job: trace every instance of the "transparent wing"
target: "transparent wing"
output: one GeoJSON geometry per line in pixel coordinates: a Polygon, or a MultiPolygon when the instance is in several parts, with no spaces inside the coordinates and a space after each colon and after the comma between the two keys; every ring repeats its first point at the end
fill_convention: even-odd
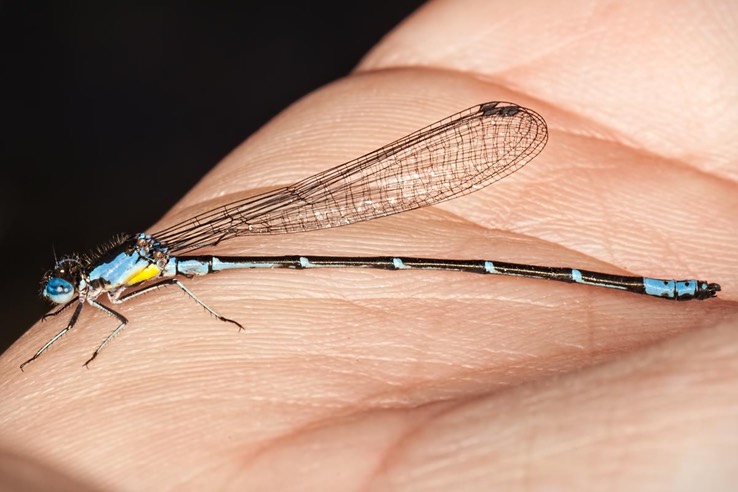
{"type": "Polygon", "coordinates": [[[476,191],[518,170],[539,153],[547,142],[547,127],[542,117],[533,111],[508,102],[490,102],[478,105],[453,115],[361,157],[314,175],[289,186],[233,202],[193,217],[152,235],[176,254],[214,245],[224,240],[245,235],[293,233],[347,225],[431,205],[476,191]]]}

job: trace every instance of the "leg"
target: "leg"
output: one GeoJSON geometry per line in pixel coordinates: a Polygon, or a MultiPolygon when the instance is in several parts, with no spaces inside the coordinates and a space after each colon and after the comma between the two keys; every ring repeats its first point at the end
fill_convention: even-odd
{"type": "MultiPolygon", "coordinates": [[[[29,359],[20,365],[21,371],[26,365],[35,360],[60,338],[66,333],[73,328],[78,318],[84,303],[79,301],[69,322],[64,329],[59,332],[38,350],[33,357],[29,359]]],[[[57,314],[71,304],[71,301],[55,312],[46,316],[52,316],[57,314]]]]}
{"type": "Polygon", "coordinates": [[[111,316],[115,317],[120,323],[116,329],[106,338],[94,352],[90,358],[83,364],[86,368],[98,355],[103,348],[114,338],[121,332],[128,322],[126,318],[119,313],[95,301],[87,301],[93,306],[111,316]]]}
{"type": "Polygon", "coordinates": [[[48,318],[54,317],[55,316],[59,314],[75,302],[79,300],[79,297],[76,297],[70,301],[62,306],[55,310],[50,313],[48,313],[42,317],[42,321],[44,321],[48,318]]]}
{"type": "Polygon", "coordinates": [[[182,289],[187,295],[201,306],[213,316],[222,321],[234,324],[239,327],[240,331],[244,329],[242,325],[236,321],[226,318],[218,313],[207,305],[196,296],[182,283],[177,279],[168,279],[127,294],[115,299],[111,298],[112,301],[116,303],[121,303],[148,292],[170,285],[176,285],[182,289]]]}
{"type": "MultiPolygon", "coordinates": [[[[235,324],[241,329],[243,329],[242,325],[233,320],[223,317],[201,301],[177,279],[167,279],[119,297],[113,294],[109,295],[111,302],[118,304],[125,302],[139,296],[169,285],[174,284],[178,286],[189,296],[219,320],[235,324]]],[[[117,312],[95,301],[87,301],[93,306],[111,316],[115,317],[120,323],[116,329],[104,340],[85,363],[85,367],[89,367],[89,364],[96,358],[103,348],[115,338],[124,328],[128,322],[126,318],[117,312]]]]}

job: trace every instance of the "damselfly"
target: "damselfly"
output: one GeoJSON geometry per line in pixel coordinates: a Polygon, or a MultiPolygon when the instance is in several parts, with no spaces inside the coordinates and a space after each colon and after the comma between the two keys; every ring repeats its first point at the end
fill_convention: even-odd
{"type": "Polygon", "coordinates": [[[229,256],[191,255],[195,251],[238,236],[302,232],[356,223],[432,205],[476,191],[515,172],[540,153],[548,139],[546,123],[536,112],[508,102],[488,102],[471,107],[363,156],[285,187],[229,203],[152,234],[123,235],[96,254],[68,256],[58,260],[44,280],[43,296],[62,307],[46,316],[53,316],[74,305],[70,320],[64,328],[38,350],[21,368],[36,359],[61,337],[75,326],[84,305],[88,304],[115,318],[119,324],[94,352],[85,366],[129,323],[124,316],[97,300],[104,293],[112,303],[119,304],[167,285],[176,285],[215,317],[243,328],[241,324],[216,312],[186,287],[178,277],[188,277],[235,269],[272,268],[378,268],[394,270],[430,269],[537,278],[602,287],[675,300],[704,299],[715,297],[721,286],[699,280],[670,280],[636,276],[621,276],[572,268],[539,266],[488,260],[465,260],[399,257],[269,256],[229,256]]]}

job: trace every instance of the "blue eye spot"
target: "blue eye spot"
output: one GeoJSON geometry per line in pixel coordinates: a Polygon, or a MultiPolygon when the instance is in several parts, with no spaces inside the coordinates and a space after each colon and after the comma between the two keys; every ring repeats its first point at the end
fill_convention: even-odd
{"type": "Polygon", "coordinates": [[[57,304],[65,303],[71,300],[75,294],[75,287],[68,281],[58,277],[53,277],[48,280],[43,292],[45,297],[57,304]]]}

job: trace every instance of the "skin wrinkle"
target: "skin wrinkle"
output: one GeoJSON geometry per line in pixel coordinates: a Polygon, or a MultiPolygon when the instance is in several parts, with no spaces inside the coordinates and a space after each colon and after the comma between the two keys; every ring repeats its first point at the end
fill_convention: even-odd
{"type": "MultiPolygon", "coordinates": [[[[475,405],[491,397],[487,394],[481,394],[474,397],[466,397],[454,401],[454,404],[433,415],[423,423],[424,427],[416,426],[411,432],[405,434],[402,440],[398,440],[393,452],[399,456],[395,461],[402,463],[402,455],[407,454],[408,451],[402,449],[401,445],[412,442],[411,436],[426,432],[426,428],[433,427],[433,421],[439,421],[447,416],[456,421],[455,414],[462,413],[464,409],[471,408],[475,405]]],[[[427,460],[421,465],[414,467],[414,477],[429,475],[433,473],[437,474],[444,469],[450,468],[474,459],[474,455],[465,458],[462,451],[471,449],[478,440],[470,437],[461,442],[454,445],[454,453],[449,453],[446,445],[442,449],[444,456],[443,460],[427,460]]],[[[393,455],[387,454],[387,461],[393,455]]],[[[464,475],[469,476],[469,472],[465,470],[464,475]]],[[[510,467],[505,467],[508,471],[510,467]]]]}
{"type": "MultiPolygon", "coordinates": [[[[351,420],[358,420],[358,416],[375,414],[377,410],[408,412],[406,411],[441,406],[440,410],[422,419],[413,419],[416,424],[408,427],[406,431],[399,434],[396,439],[385,447],[385,451],[381,453],[385,457],[370,476],[381,475],[380,471],[386,468],[395,450],[400,449],[406,441],[410,440],[424,426],[448,413],[461,409],[477,400],[489,397],[489,392],[480,393],[476,396],[467,396],[440,401],[435,400],[407,405],[388,406],[385,402],[378,406],[370,403],[377,401],[386,402],[385,392],[379,391],[355,401],[353,405],[334,406],[326,407],[332,410],[339,410],[320,418],[303,424],[287,433],[277,437],[268,437],[269,445],[262,446],[248,453],[248,460],[240,453],[245,462],[255,461],[257,457],[267,455],[273,448],[279,448],[283,443],[288,445],[302,435],[309,434],[324,427],[341,426],[341,422],[351,420]]],[[[480,371],[459,371],[441,380],[450,381],[459,378],[463,373],[464,377],[480,371]]],[[[401,388],[394,388],[388,393],[393,394],[402,394],[406,391],[401,388]]],[[[417,391],[423,384],[412,383],[408,385],[417,391]]],[[[432,379],[431,383],[436,386],[440,379],[432,379]]],[[[327,408],[321,404],[312,407],[327,408]]],[[[305,402],[300,403],[303,407],[305,402]]]]}
{"type": "MultiPolygon", "coordinates": [[[[259,457],[265,457],[275,449],[279,450],[283,446],[290,447],[292,442],[299,441],[299,437],[311,434],[328,427],[339,427],[345,422],[358,420],[361,415],[376,414],[377,410],[384,412],[405,412],[422,408],[438,406],[442,407],[447,405],[449,401],[424,403],[418,406],[403,406],[394,408],[385,406],[362,409],[362,404],[368,399],[361,399],[352,407],[344,406],[332,414],[328,414],[321,418],[307,422],[279,436],[270,436],[267,444],[255,448],[245,453],[237,452],[244,464],[257,462],[259,457]]],[[[396,445],[405,440],[405,436],[412,435],[415,429],[423,424],[424,419],[414,419],[415,425],[409,426],[407,431],[401,432],[393,442],[385,447],[386,451],[381,454],[386,456],[396,445]]],[[[375,468],[375,475],[384,468],[385,461],[378,460],[379,465],[375,468]]],[[[244,473],[244,468],[240,468],[241,473],[244,473]]]]}
{"type": "MultiPolygon", "coordinates": [[[[385,472],[393,468],[392,462],[392,458],[396,456],[400,458],[395,460],[402,463],[402,457],[405,453],[404,449],[407,443],[413,441],[421,432],[425,432],[426,428],[432,427],[433,422],[468,405],[477,399],[481,399],[485,395],[479,395],[475,397],[471,396],[439,402],[431,402],[423,404],[424,407],[429,408],[439,407],[438,411],[432,412],[421,419],[417,420],[415,425],[409,426],[405,432],[399,434],[384,450],[382,454],[385,457],[379,463],[372,476],[383,476],[381,472],[385,472]]],[[[420,468],[413,471],[416,475],[421,473],[420,468]]]]}

